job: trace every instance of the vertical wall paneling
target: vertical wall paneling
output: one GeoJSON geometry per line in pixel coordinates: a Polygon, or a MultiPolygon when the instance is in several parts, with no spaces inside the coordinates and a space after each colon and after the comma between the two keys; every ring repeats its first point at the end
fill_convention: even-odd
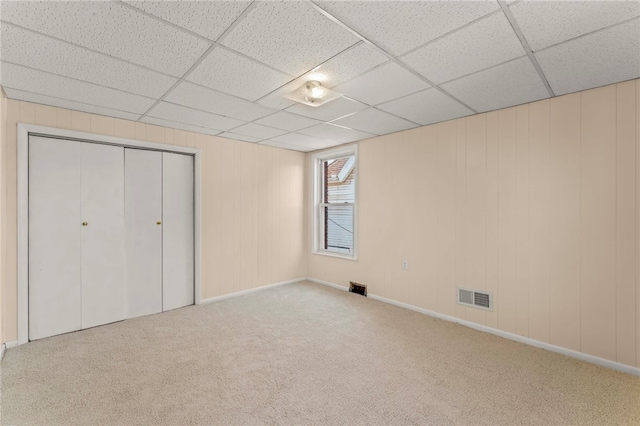
{"type": "MultiPolygon", "coordinates": [[[[253,231],[252,222],[253,211],[252,194],[252,173],[251,168],[253,164],[251,156],[252,150],[250,145],[246,144],[239,144],[240,158],[238,165],[240,172],[240,208],[238,213],[240,217],[239,238],[241,256],[249,258],[252,254],[252,235],[253,231]]],[[[239,283],[241,291],[249,288],[251,281],[251,277],[254,273],[253,268],[255,264],[252,262],[247,262],[245,267],[241,267],[239,283]]]]}
{"type": "Polygon", "coordinates": [[[550,302],[549,311],[550,333],[549,341],[552,344],[580,351],[580,341],[581,272],[580,263],[581,250],[580,227],[581,172],[580,167],[581,138],[581,93],[558,97],[550,100],[550,167],[549,210],[549,290],[550,302]]]}
{"type": "Polygon", "coordinates": [[[499,204],[498,175],[499,112],[494,111],[486,114],[486,285],[486,290],[493,293],[494,301],[493,311],[486,313],[486,325],[493,328],[498,328],[498,311],[497,307],[500,302],[498,290],[498,266],[499,262],[498,251],[498,237],[499,233],[498,208],[499,204]]]}
{"type": "MultiPolygon", "coordinates": [[[[116,118],[114,121],[114,136],[124,138],[131,139],[135,139],[135,133],[136,123],[131,121],[116,118]]],[[[60,108],[59,110],[59,118],[60,116],[60,108]]]]}
{"type": "Polygon", "coordinates": [[[3,293],[5,280],[6,260],[5,251],[6,253],[6,220],[5,222],[6,196],[5,184],[6,178],[5,149],[6,131],[6,98],[3,90],[0,87],[0,346],[3,341],[2,337],[4,334],[3,308],[4,300],[3,293]]]}
{"type": "MultiPolygon", "coordinates": [[[[456,271],[455,280],[456,286],[467,287],[466,277],[466,206],[467,202],[466,197],[466,174],[467,170],[466,163],[466,156],[467,152],[466,147],[466,118],[462,118],[455,120],[456,128],[456,196],[455,203],[456,211],[455,236],[456,246],[455,257],[456,271]]],[[[462,305],[455,304],[456,317],[465,319],[466,307],[462,305]]]]}
{"type": "Polygon", "coordinates": [[[112,136],[115,134],[115,118],[91,114],[90,119],[90,132],[94,133],[112,136]]]}
{"type": "Polygon", "coordinates": [[[456,312],[455,294],[456,280],[456,173],[456,130],[455,121],[438,124],[438,169],[439,173],[438,192],[438,235],[437,239],[439,260],[438,261],[438,312],[453,316],[456,312]]]}
{"type": "Polygon", "coordinates": [[[72,112],[69,110],[61,108],[57,108],[57,124],[52,127],[57,127],[63,129],[72,129],[72,112]]]}
{"type": "Polygon", "coordinates": [[[543,100],[529,105],[529,220],[528,224],[529,254],[529,290],[528,294],[529,306],[529,337],[545,342],[549,342],[549,251],[549,193],[551,183],[549,177],[550,148],[549,143],[549,116],[550,100],[543,100]]]}
{"type": "Polygon", "coordinates": [[[254,198],[259,211],[257,218],[257,231],[258,241],[257,264],[257,272],[259,279],[259,285],[267,284],[266,277],[268,273],[268,261],[267,257],[269,250],[269,241],[267,235],[268,220],[266,206],[267,208],[267,201],[270,197],[266,189],[267,172],[269,167],[267,160],[268,147],[262,145],[258,145],[257,150],[257,159],[256,170],[254,176],[254,198]]]}
{"type": "Polygon", "coordinates": [[[516,250],[517,206],[517,174],[516,129],[516,108],[509,108],[499,111],[499,156],[498,161],[499,209],[498,249],[499,253],[498,292],[500,299],[497,305],[498,317],[498,328],[504,331],[516,333],[516,305],[517,301],[516,282],[516,250]]]}
{"type": "Polygon", "coordinates": [[[58,117],[57,116],[57,108],[49,106],[37,104],[35,106],[35,123],[38,125],[53,127],[57,126],[58,117]]]}
{"type": "Polygon", "coordinates": [[[636,242],[636,313],[635,317],[636,335],[636,366],[640,367],[640,81],[636,80],[636,153],[636,233],[637,237],[636,242]]]}
{"type": "Polygon", "coordinates": [[[516,198],[517,222],[516,232],[516,333],[528,337],[529,330],[528,326],[529,312],[529,225],[528,221],[529,217],[529,104],[516,107],[517,146],[516,151],[517,181],[516,198]]]}
{"type": "MultiPolygon", "coordinates": [[[[72,130],[84,132],[91,132],[91,114],[86,113],[77,111],[71,111],[71,126],[72,130]]],[[[20,122],[28,122],[30,121],[23,119],[21,112],[20,122]]]]}
{"type": "Polygon", "coordinates": [[[221,199],[220,210],[220,221],[222,224],[220,238],[220,267],[221,273],[220,294],[228,294],[234,292],[234,287],[235,283],[233,282],[234,268],[233,262],[234,242],[236,238],[234,226],[235,195],[234,186],[234,169],[240,165],[235,162],[234,153],[234,143],[221,145],[220,155],[224,160],[220,162],[220,195],[221,199]]]}
{"type": "Polygon", "coordinates": [[[30,108],[21,108],[22,102],[14,100],[7,100],[7,115],[5,148],[6,174],[6,252],[5,290],[3,297],[5,305],[3,310],[7,319],[3,322],[6,328],[2,338],[6,341],[17,340],[17,197],[17,123],[23,121],[21,114],[24,110],[27,116],[23,119],[27,122],[30,118],[30,108]]]}
{"type": "Polygon", "coordinates": [[[583,92],[581,99],[582,114],[581,123],[582,138],[581,155],[581,299],[581,351],[607,359],[616,359],[616,151],[616,86],[614,85],[583,92]]]}
{"type": "MultiPolygon", "coordinates": [[[[487,114],[480,114],[466,118],[466,179],[465,183],[467,204],[464,227],[466,236],[466,286],[475,289],[486,290],[486,226],[487,222],[486,193],[486,151],[487,147],[486,138],[487,114]]],[[[466,307],[466,319],[482,325],[486,325],[486,311],[473,308],[466,307]]]]}
{"type": "Polygon", "coordinates": [[[636,293],[635,272],[637,255],[635,243],[637,219],[635,178],[636,172],[636,105],[635,80],[616,84],[616,136],[617,162],[616,191],[617,196],[616,203],[616,323],[617,361],[629,365],[634,365],[636,361],[636,309],[635,305],[636,293]]]}

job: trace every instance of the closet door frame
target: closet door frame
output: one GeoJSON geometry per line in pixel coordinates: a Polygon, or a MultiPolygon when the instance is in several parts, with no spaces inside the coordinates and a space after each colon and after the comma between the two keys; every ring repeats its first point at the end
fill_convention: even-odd
{"type": "Polygon", "coordinates": [[[140,141],[91,133],[49,127],[23,123],[18,123],[17,129],[17,253],[18,269],[17,273],[18,289],[18,346],[28,342],[29,304],[28,298],[29,278],[29,247],[28,243],[29,217],[29,136],[37,136],[64,139],[88,143],[94,143],[141,149],[190,155],[194,156],[194,285],[195,305],[202,304],[201,286],[201,150],[197,148],[176,146],[152,142],[140,141]]]}

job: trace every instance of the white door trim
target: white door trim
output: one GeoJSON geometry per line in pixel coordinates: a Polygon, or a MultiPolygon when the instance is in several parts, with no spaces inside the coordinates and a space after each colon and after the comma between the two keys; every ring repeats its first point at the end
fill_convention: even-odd
{"type": "Polygon", "coordinates": [[[201,304],[201,152],[199,148],[184,147],[151,142],[139,141],[116,137],[22,123],[18,123],[17,130],[17,225],[18,295],[18,344],[28,343],[28,321],[29,317],[28,294],[28,213],[29,209],[28,198],[28,170],[29,162],[28,153],[29,135],[59,138],[91,143],[96,143],[177,153],[193,155],[195,160],[194,165],[194,226],[195,304],[201,304]]]}

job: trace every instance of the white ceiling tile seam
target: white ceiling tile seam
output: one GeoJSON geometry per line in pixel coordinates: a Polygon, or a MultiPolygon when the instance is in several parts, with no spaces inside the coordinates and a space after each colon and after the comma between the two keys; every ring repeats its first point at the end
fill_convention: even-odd
{"type": "MultiPolygon", "coordinates": [[[[14,88],[10,86],[2,86],[7,89],[14,90],[38,96],[44,96],[49,98],[56,99],[63,101],[72,102],[78,104],[86,105],[90,107],[103,108],[101,109],[110,110],[127,114],[136,115],[141,115],[138,113],[136,113],[119,109],[107,107],[100,105],[93,104],[79,101],[71,99],[58,97],[59,96],[44,95],[40,93],[33,92],[26,90],[14,88]]],[[[12,98],[7,97],[8,100],[12,98]]],[[[83,110],[78,112],[84,112],[83,110]]],[[[102,115],[101,113],[96,115],[102,115]]]]}
{"type": "Polygon", "coordinates": [[[503,12],[521,43],[528,57],[548,92],[551,97],[554,97],[555,95],[542,69],[534,55],[532,50],[509,7],[503,0],[498,0],[499,3],[503,12]]]}
{"type": "Polygon", "coordinates": [[[214,41],[169,21],[138,8],[130,3],[125,2],[121,0],[112,0],[122,6],[126,7],[136,12],[161,22],[174,28],[184,32],[190,35],[198,38],[210,44],[215,42],[214,41]]]}
{"type": "Polygon", "coordinates": [[[168,77],[175,78],[179,78],[179,76],[174,75],[136,63],[114,56],[80,45],[61,39],[57,37],[36,31],[4,20],[0,20],[3,25],[8,25],[40,36],[49,38],[68,45],[85,50],[92,53],[96,54],[134,66],[168,77]]]}
{"type": "Polygon", "coordinates": [[[636,20],[640,21],[640,16],[636,16],[614,24],[580,35],[551,45],[545,47],[539,50],[533,52],[534,54],[539,53],[558,46],[592,35],[626,24],[632,21],[636,20]]]}
{"type": "Polygon", "coordinates": [[[460,31],[481,21],[501,12],[501,9],[497,9],[491,12],[452,30],[433,39],[423,44],[409,50],[395,57],[401,58],[423,48],[439,41],[442,39],[452,35],[459,31],[460,31]]]}
{"type": "MultiPolygon", "coordinates": [[[[82,83],[88,84],[107,89],[116,91],[127,94],[144,98],[151,100],[155,100],[155,98],[148,96],[116,88],[109,86],[107,86],[89,81],[76,78],[52,72],[13,62],[9,61],[3,60],[1,62],[32,70],[35,71],[55,76],[75,81],[82,83]]],[[[19,90],[26,91],[21,89],[14,89],[15,90],[19,90]]],[[[48,94],[43,96],[49,96],[48,94]]]]}
{"type": "Polygon", "coordinates": [[[334,16],[319,6],[313,0],[306,0],[317,10],[329,19],[346,29],[359,38],[365,43],[378,51],[403,68],[428,84],[446,96],[468,109],[476,113],[478,112],[463,102],[444,90],[403,62],[396,57],[369,40],[334,16]]]}
{"type": "MultiPolygon", "coordinates": [[[[362,44],[363,44],[363,41],[359,41],[341,51],[337,53],[320,64],[315,66],[304,72],[298,76],[293,78],[289,81],[259,98],[253,102],[257,103],[282,89],[296,80],[318,68],[332,60],[340,55],[349,51],[362,44]]],[[[365,73],[369,71],[368,69],[365,73]]]]}
{"type": "Polygon", "coordinates": [[[189,74],[218,46],[216,44],[212,44],[201,56],[185,73],[182,77],[163,94],[163,96],[158,99],[138,120],[138,121],[148,115],[150,111],[154,108],[168,96],[178,85],[182,83],[189,74]]]}
{"type": "Polygon", "coordinates": [[[464,75],[452,79],[450,80],[444,81],[439,85],[444,85],[476,74],[495,68],[499,67],[508,63],[516,61],[528,56],[528,55],[524,54],[522,55],[499,63],[464,75]]]}

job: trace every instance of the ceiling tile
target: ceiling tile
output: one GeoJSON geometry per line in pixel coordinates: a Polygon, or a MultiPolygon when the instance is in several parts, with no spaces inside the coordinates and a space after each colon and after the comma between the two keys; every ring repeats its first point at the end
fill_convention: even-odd
{"type": "Polygon", "coordinates": [[[357,38],[337,24],[326,18],[306,2],[258,2],[255,6],[222,41],[224,45],[292,75],[300,75],[357,42],[357,38]]]}
{"type": "Polygon", "coordinates": [[[335,121],[334,123],[344,126],[380,135],[391,133],[412,128],[418,125],[378,110],[374,108],[368,109],[335,121]]]}
{"type": "Polygon", "coordinates": [[[448,92],[479,112],[483,112],[530,102],[549,97],[546,89],[528,57],[524,57],[442,85],[442,89],[448,92]]]}
{"type": "Polygon", "coordinates": [[[201,127],[223,131],[242,125],[242,121],[223,116],[189,108],[183,106],[165,102],[161,102],[149,112],[149,116],[183,123],[201,127]]]}
{"type": "Polygon", "coordinates": [[[279,129],[291,131],[295,131],[320,124],[320,121],[290,113],[281,111],[255,121],[255,123],[279,129]]]}
{"type": "Polygon", "coordinates": [[[249,136],[256,138],[263,139],[267,139],[282,135],[288,132],[283,130],[282,130],[264,126],[257,124],[252,123],[248,123],[233,129],[233,133],[249,136]]]}
{"type": "Polygon", "coordinates": [[[522,1],[509,6],[532,50],[536,51],[572,38],[609,26],[640,15],[640,2],[636,1],[522,1]]]}
{"type": "Polygon", "coordinates": [[[208,55],[188,77],[187,80],[227,93],[243,98],[254,101],[292,80],[292,76],[272,69],[224,48],[217,48],[208,55]]]}
{"type": "Polygon", "coordinates": [[[431,124],[461,117],[473,114],[474,112],[435,89],[432,88],[427,90],[379,105],[379,108],[423,125],[431,124]]]}
{"type": "Polygon", "coordinates": [[[139,9],[189,30],[211,40],[217,40],[223,33],[242,13],[252,2],[250,1],[132,1],[125,2],[139,9]]]}
{"type": "Polygon", "coordinates": [[[318,107],[313,107],[298,103],[286,110],[290,112],[323,121],[330,121],[335,119],[368,107],[364,104],[343,98],[339,98],[337,99],[318,107]]]}
{"type": "Polygon", "coordinates": [[[370,138],[375,136],[374,134],[363,132],[358,130],[350,129],[330,124],[322,124],[315,126],[299,131],[299,133],[324,139],[342,143],[346,143],[370,138]]]}
{"type": "Polygon", "coordinates": [[[2,60],[57,74],[149,97],[160,98],[178,79],[149,70],[109,56],[93,52],[77,46],[48,37],[6,23],[1,25],[0,45],[2,46],[2,60]]]}
{"type": "Polygon", "coordinates": [[[209,43],[203,40],[116,2],[72,1],[7,2],[3,1],[1,5],[2,19],[5,21],[119,58],[175,76],[182,76],[209,47],[209,43]]]}
{"type": "Polygon", "coordinates": [[[218,136],[231,139],[254,143],[259,141],[263,139],[264,138],[258,138],[239,134],[231,132],[225,132],[218,135],[218,136]]]}
{"type": "Polygon", "coordinates": [[[176,129],[211,135],[216,135],[220,134],[220,131],[199,126],[195,126],[170,120],[161,119],[153,117],[146,116],[140,120],[142,122],[166,127],[176,129]]]}
{"type": "Polygon", "coordinates": [[[181,82],[166,98],[167,101],[213,113],[239,119],[245,121],[251,121],[273,113],[273,110],[242,99],[186,82],[181,82]]]}
{"type": "Polygon", "coordinates": [[[537,59],[555,94],[560,95],[640,77],[640,20],[636,19],[632,21],[551,47],[535,54],[537,59]]]}
{"type": "Polygon", "coordinates": [[[140,116],[140,114],[134,114],[106,108],[92,105],[84,104],[77,102],[26,92],[5,87],[4,89],[7,96],[11,99],[21,100],[29,102],[53,106],[73,110],[113,117],[136,121],[140,116]]]}
{"type": "Polygon", "coordinates": [[[339,142],[332,141],[324,139],[296,133],[288,133],[260,143],[264,143],[273,141],[303,148],[307,151],[321,149],[340,144],[339,142]]]}
{"type": "Polygon", "coordinates": [[[389,59],[365,43],[362,43],[332,58],[313,71],[306,74],[306,80],[316,80],[322,82],[323,85],[330,88],[342,83],[350,80],[381,64],[389,59]]]}
{"type": "Polygon", "coordinates": [[[337,86],[333,90],[370,105],[374,105],[428,88],[429,84],[425,82],[397,64],[393,62],[389,62],[374,69],[352,80],[337,86]]]}
{"type": "Polygon", "coordinates": [[[0,84],[5,87],[77,102],[133,113],[143,114],[154,104],[155,100],[88,83],[8,63],[1,62],[0,84]]]}
{"type": "Polygon", "coordinates": [[[299,146],[290,145],[285,143],[279,142],[272,140],[268,140],[258,143],[261,145],[269,146],[277,148],[285,149],[290,150],[302,152],[309,152],[315,150],[314,148],[299,146]]]}
{"type": "Polygon", "coordinates": [[[321,7],[364,36],[389,52],[397,56],[500,8],[498,1],[453,1],[449,2],[441,1],[335,1],[321,1],[316,3],[321,7]]]}
{"type": "Polygon", "coordinates": [[[436,84],[454,79],[509,60],[526,54],[517,36],[503,13],[497,13],[431,43],[401,58],[406,63],[436,84]]]}

